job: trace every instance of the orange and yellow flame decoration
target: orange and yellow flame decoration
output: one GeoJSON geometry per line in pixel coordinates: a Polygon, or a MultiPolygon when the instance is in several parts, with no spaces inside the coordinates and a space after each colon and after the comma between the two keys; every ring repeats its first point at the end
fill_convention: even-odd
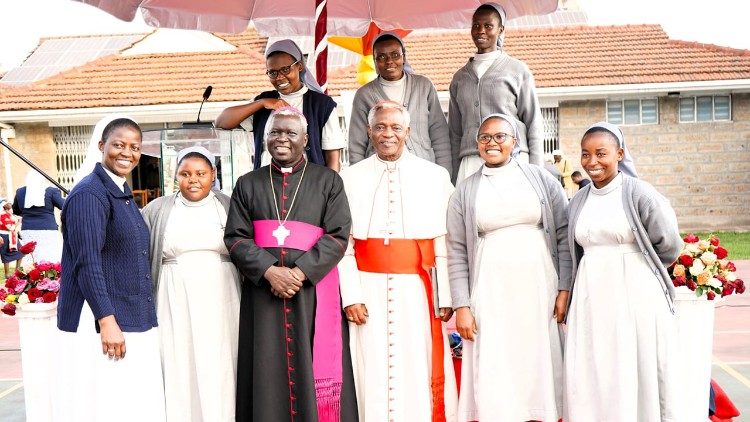
{"type": "MultiPolygon", "coordinates": [[[[359,54],[362,56],[357,66],[357,81],[361,86],[375,79],[377,75],[375,68],[372,48],[372,44],[374,40],[380,33],[385,32],[372,21],[365,36],[358,37],[332,36],[328,38],[328,42],[359,54]]],[[[409,30],[397,29],[391,31],[403,38],[412,31],[409,30]]]]}

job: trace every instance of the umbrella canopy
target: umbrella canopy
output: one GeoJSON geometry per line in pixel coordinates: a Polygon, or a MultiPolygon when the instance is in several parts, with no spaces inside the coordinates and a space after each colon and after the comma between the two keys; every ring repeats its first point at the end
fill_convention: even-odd
{"type": "MultiPolygon", "coordinates": [[[[157,27],[191,29],[227,33],[239,33],[245,30],[251,20],[260,33],[266,36],[314,35],[316,8],[316,0],[218,0],[214,1],[198,0],[77,0],[97,7],[124,21],[132,21],[139,7],[147,24],[157,27]]],[[[362,36],[367,32],[371,21],[384,30],[400,28],[412,29],[435,28],[449,29],[468,28],[473,11],[484,2],[475,0],[327,0],[327,31],[328,35],[362,36]]],[[[509,19],[521,16],[551,13],[556,10],[558,0],[495,0],[505,8],[509,19]]]]}

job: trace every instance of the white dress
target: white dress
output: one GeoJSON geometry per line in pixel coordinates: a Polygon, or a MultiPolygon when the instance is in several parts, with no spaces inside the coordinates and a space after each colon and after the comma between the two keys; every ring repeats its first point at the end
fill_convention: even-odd
{"type": "Polygon", "coordinates": [[[471,296],[471,309],[475,317],[478,331],[475,341],[464,341],[459,409],[459,421],[523,421],[532,420],[557,422],[562,412],[562,347],[557,323],[553,316],[558,280],[541,223],[541,207],[539,198],[515,160],[503,167],[482,169],[483,174],[477,191],[476,214],[479,236],[477,259],[478,277],[471,296]]]}
{"type": "MultiPolygon", "coordinates": [[[[432,392],[430,387],[431,371],[432,343],[428,304],[423,282],[418,274],[386,274],[360,271],[359,275],[364,301],[369,315],[366,324],[358,326],[350,322],[350,345],[360,421],[367,422],[397,421],[428,422],[432,420],[432,392]]],[[[368,234],[369,238],[405,239],[404,214],[410,212],[403,206],[402,195],[405,186],[398,166],[399,162],[378,162],[378,169],[387,166],[390,171],[382,179],[375,192],[368,234]]],[[[456,420],[457,393],[452,360],[446,334],[443,329],[445,389],[444,393],[446,421],[451,422],[456,420]]],[[[436,254],[445,256],[443,237],[436,242],[436,254]]]]}
{"type": "Polygon", "coordinates": [[[239,298],[239,278],[237,270],[229,260],[223,238],[226,216],[224,209],[212,193],[200,202],[191,202],[178,195],[165,228],[157,307],[164,374],[167,420],[176,422],[203,421],[235,421],[235,392],[238,338],[239,298]]]}
{"type": "Polygon", "coordinates": [[[618,176],[601,190],[592,186],[578,218],[574,236],[577,243],[583,247],[584,253],[578,267],[568,318],[568,329],[565,353],[565,422],[611,421],[632,422],[684,421],[674,414],[680,409],[674,401],[677,384],[670,360],[675,358],[676,322],[670,311],[657,278],[637,246],[633,231],[629,226],[622,204],[622,175],[618,176]]]}

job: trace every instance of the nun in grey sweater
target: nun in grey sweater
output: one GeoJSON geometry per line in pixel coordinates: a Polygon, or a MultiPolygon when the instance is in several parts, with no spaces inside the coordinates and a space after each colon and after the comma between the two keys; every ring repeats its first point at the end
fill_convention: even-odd
{"type": "Polygon", "coordinates": [[[565,420],[576,421],[600,420],[617,421],[683,421],[680,403],[674,357],[677,353],[676,322],[673,312],[674,288],[666,269],[678,256],[683,244],[679,234],[675,214],[668,201],[648,183],[638,179],[621,131],[617,126],[601,121],[586,131],[581,142],[581,164],[593,182],[580,190],[569,203],[569,246],[572,256],[572,278],[565,350],[565,420]]]}
{"type": "Polygon", "coordinates": [[[394,101],[406,107],[410,116],[410,135],[406,142],[406,148],[415,155],[444,167],[452,174],[452,161],[448,125],[439,101],[436,89],[428,78],[414,73],[406,57],[405,47],[402,39],[392,32],[384,32],[373,41],[373,54],[378,77],[358,89],[353,100],[349,134],[349,163],[354,164],[372,155],[374,150],[369,141],[368,130],[368,114],[373,106],[384,100],[394,101]]]}
{"type": "Polygon", "coordinates": [[[512,156],[518,133],[512,116],[496,114],[486,117],[480,126],[477,140],[479,153],[485,163],[480,170],[459,183],[449,203],[447,238],[449,277],[458,333],[465,339],[459,405],[459,420],[557,421],[562,414],[562,346],[558,324],[564,319],[570,282],[570,258],[567,235],[567,199],[560,183],[544,168],[519,161],[512,156]],[[496,398],[515,397],[509,401],[496,398]]]}

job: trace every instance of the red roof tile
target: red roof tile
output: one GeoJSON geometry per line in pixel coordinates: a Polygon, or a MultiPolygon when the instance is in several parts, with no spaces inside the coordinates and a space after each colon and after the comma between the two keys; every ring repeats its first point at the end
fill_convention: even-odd
{"type": "MultiPolygon", "coordinates": [[[[3,88],[0,92],[0,111],[15,110],[126,106],[197,102],[206,84],[214,86],[212,101],[246,100],[271,87],[265,74],[263,52],[266,39],[251,30],[239,35],[217,35],[240,48],[234,52],[159,54],[128,56],[109,56],[25,87],[3,88]]],[[[508,53],[526,62],[533,71],[538,87],[553,87],[693,81],[750,79],[750,52],[703,44],[670,40],[659,25],[631,25],[627,26],[588,26],[536,29],[508,29],[505,43],[508,53]]],[[[409,59],[416,72],[430,77],[439,91],[446,90],[455,71],[465,64],[475,49],[466,32],[446,32],[431,34],[413,34],[406,38],[409,59]]],[[[329,74],[329,90],[333,96],[346,89],[357,89],[355,66],[334,71],[329,74]]]]}

